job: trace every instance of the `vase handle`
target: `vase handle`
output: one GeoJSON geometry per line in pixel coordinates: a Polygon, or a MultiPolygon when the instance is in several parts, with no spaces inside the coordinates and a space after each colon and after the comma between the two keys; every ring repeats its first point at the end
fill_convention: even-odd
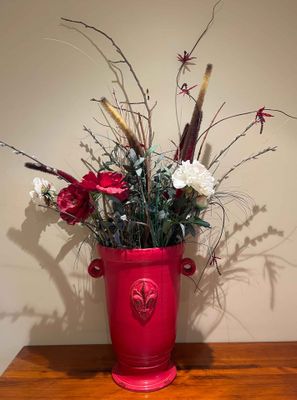
{"type": "Polygon", "coordinates": [[[194,261],[190,258],[183,258],[181,262],[181,273],[186,276],[190,276],[194,274],[196,270],[196,265],[194,261]]]}
{"type": "Polygon", "coordinates": [[[94,278],[98,278],[102,276],[104,273],[103,263],[101,259],[94,259],[90,264],[88,267],[88,272],[90,276],[94,278]]]}

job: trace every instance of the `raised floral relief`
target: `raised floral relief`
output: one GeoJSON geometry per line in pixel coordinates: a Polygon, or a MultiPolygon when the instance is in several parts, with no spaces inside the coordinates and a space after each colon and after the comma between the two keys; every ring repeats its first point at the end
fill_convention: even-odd
{"type": "Polygon", "coordinates": [[[135,314],[140,319],[145,322],[150,319],[155,309],[157,301],[158,295],[158,286],[153,280],[149,279],[139,279],[133,283],[130,293],[130,298],[132,307],[135,314]]]}

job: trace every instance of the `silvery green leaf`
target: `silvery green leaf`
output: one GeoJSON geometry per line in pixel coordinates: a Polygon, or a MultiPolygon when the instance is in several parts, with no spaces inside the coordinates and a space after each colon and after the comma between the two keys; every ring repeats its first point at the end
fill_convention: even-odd
{"type": "Polygon", "coordinates": [[[184,240],[185,237],[185,228],[184,224],[180,223],[179,225],[180,225],[182,232],[182,236],[184,240]]]}
{"type": "Polygon", "coordinates": [[[156,162],[158,163],[162,161],[163,161],[164,158],[164,154],[160,154],[156,162]]]}
{"type": "Polygon", "coordinates": [[[131,160],[131,161],[136,162],[137,160],[137,155],[134,149],[132,147],[129,152],[129,156],[131,160]]]}
{"type": "Polygon", "coordinates": [[[144,157],[140,157],[134,164],[134,166],[135,168],[141,165],[144,161],[144,157]]]}
{"type": "Polygon", "coordinates": [[[136,171],[136,174],[139,176],[141,176],[142,172],[142,168],[138,168],[136,171]]]}
{"type": "Polygon", "coordinates": [[[120,235],[118,229],[113,236],[114,239],[117,245],[120,247],[121,245],[120,235]]]}
{"type": "Polygon", "coordinates": [[[155,147],[154,145],[150,147],[145,153],[145,155],[148,155],[153,153],[154,151],[155,153],[156,145],[155,147]]]}
{"type": "Polygon", "coordinates": [[[164,210],[162,210],[160,211],[158,217],[159,215],[159,219],[164,219],[166,217],[167,213],[166,214],[164,210]]]}

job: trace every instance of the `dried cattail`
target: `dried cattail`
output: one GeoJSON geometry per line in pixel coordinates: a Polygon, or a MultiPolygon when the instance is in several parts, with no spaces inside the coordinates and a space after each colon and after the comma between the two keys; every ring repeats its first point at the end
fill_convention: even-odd
{"type": "Polygon", "coordinates": [[[196,102],[196,105],[197,109],[201,111],[202,109],[203,104],[205,96],[212,70],[212,64],[207,64],[206,70],[204,76],[201,88],[199,92],[198,98],[196,102]]]}
{"type": "Polygon", "coordinates": [[[183,132],[180,139],[180,143],[178,148],[175,154],[174,159],[175,161],[181,158],[180,155],[181,150],[184,148],[185,141],[187,134],[188,129],[189,127],[189,123],[187,123],[184,128],[183,132]]]}
{"type": "Polygon", "coordinates": [[[202,119],[202,108],[209,80],[212,70],[212,65],[208,63],[206,69],[200,91],[195,105],[190,124],[186,127],[182,136],[178,151],[178,158],[181,160],[188,160],[193,161],[196,145],[202,119]]]}
{"type": "Polygon", "coordinates": [[[108,113],[125,135],[131,148],[133,148],[138,155],[143,156],[144,152],[142,147],[135,135],[128,126],[125,121],[119,113],[109,102],[106,98],[102,98],[100,101],[103,107],[108,113]]]}

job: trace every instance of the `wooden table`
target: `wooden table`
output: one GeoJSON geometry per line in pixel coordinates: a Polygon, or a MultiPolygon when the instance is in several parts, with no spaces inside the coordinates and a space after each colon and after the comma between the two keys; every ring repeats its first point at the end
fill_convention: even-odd
{"type": "Polygon", "coordinates": [[[210,344],[177,344],[173,355],[178,368],[178,376],[171,385],[157,392],[145,393],[134,393],[122,389],[115,384],[111,377],[110,370],[114,362],[114,356],[110,345],[36,346],[27,346],[22,349],[0,379],[0,400],[39,399],[63,400],[76,399],[112,399],[116,400],[137,399],[195,400],[202,399],[218,399],[222,400],[243,399],[271,400],[275,399],[288,400],[297,400],[297,342],[287,342],[285,343],[246,343],[210,344]]]}

